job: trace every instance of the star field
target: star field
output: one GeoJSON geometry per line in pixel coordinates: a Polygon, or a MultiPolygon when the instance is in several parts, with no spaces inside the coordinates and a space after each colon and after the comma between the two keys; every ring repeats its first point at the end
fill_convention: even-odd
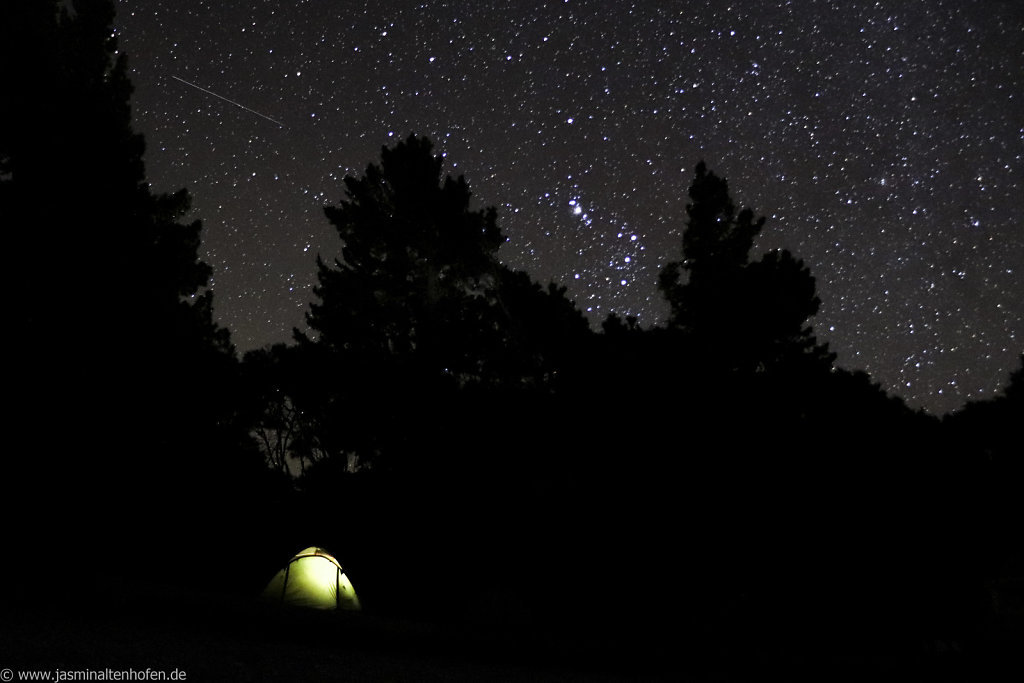
{"type": "Polygon", "coordinates": [[[1014,0],[786,0],[415,2],[119,0],[117,26],[121,47],[129,53],[136,129],[147,136],[147,174],[158,191],[188,187],[204,229],[204,257],[214,269],[216,312],[242,350],[289,339],[312,298],[316,255],[336,256],[340,245],[321,208],[343,198],[342,178],[378,160],[381,147],[413,132],[430,136],[452,175],[464,174],[480,206],[496,205],[507,242],[499,256],[539,280],[561,282],[596,324],[612,311],[654,326],[667,312],[655,285],[662,265],[680,257],[687,188],[698,160],[729,181],[735,201],[769,217],[754,253],[785,246],[811,268],[823,304],[812,325],[846,369],[862,369],[910,405],[941,414],[1002,389],[1024,345],[1024,55],[1024,4],[1014,0]]]}

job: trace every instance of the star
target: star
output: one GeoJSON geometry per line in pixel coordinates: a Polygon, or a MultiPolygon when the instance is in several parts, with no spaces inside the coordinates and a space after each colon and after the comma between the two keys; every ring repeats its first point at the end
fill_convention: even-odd
{"type": "Polygon", "coordinates": [[[332,259],[341,248],[321,210],[343,196],[342,178],[378,160],[381,147],[414,132],[433,138],[450,174],[464,176],[481,206],[495,205],[507,240],[500,258],[541,281],[563,283],[597,328],[608,312],[636,315],[645,328],[660,324],[668,310],[656,287],[661,266],[680,257],[688,184],[698,160],[726,179],[737,203],[769,218],[754,251],[787,248],[810,267],[823,305],[811,324],[847,369],[861,369],[913,406],[941,414],[1000,391],[1017,361],[1024,333],[1024,239],[1017,228],[1024,170],[1024,32],[1016,3],[913,2],[894,5],[738,0],[725,6],[704,2],[681,14],[676,3],[637,3],[614,8],[594,1],[499,3],[486,0],[456,11],[442,3],[381,0],[354,14],[338,6],[299,4],[283,15],[268,2],[242,17],[213,2],[179,12],[159,0],[121,0],[116,32],[132,66],[135,126],[148,139],[147,172],[157,189],[188,188],[204,227],[205,258],[215,269],[215,311],[242,350],[289,339],[311,300],[317,254],[332,259]],[[165,88],[168,73],[231,98],[236,107],[218,106],[190,88],[165,88]],[[248,106],[270,113],[284,128],[267,126],[248,106]]]}

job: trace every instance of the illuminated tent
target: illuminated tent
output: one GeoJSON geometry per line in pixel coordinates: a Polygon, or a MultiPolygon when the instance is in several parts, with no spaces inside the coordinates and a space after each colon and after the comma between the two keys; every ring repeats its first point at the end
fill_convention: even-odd
{"type": "Polygon", "coordinates": [[[289,605],[325,609],[359,610],[360,604],[353,587],[340,564],[334,557],[321,548],[309,547],[294,556],[272,579],[263,592],[263,597],[289,605]]]}

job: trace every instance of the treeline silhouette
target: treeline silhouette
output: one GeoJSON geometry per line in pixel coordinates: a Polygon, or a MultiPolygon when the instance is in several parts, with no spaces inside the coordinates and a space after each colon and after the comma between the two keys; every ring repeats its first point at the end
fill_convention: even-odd
{"type": "Polygon", "coordinates": [[[446,176],[429,140],[413,135],[389,148],[361,176],[345,178],[344,199],[324,212],[341,239],[341,253],[320,258],[307,332],[296,331],[294,341],[239,355],[213,316],[208,266],[199,259],[200,224],[186,221],[188,194],[155,195],[145,180],[142,137],[132,131],[125,55],[116,51],[110,0],[80,0],[59,13],[55,0],[4,4],[0,45],[0,208],[8,252],[11,448],[5,449],[6,519],[14,520],[5,569],[24,581],[48,582],[71,571],[79,588],[102,582],[108,573],[254,595],[288,555],[310,544],[328,546],[344,563],[367,610],[386,614],[565,631],[580,637],[674,648],[712,642],[965,639],[1005,616],[993,599],[1020,571],[1022,368],[1013,373],[1003,394],[941,419],[911,410],[860,372],[844,371],[808,324],[820,304],[809,267],[789,252],[750,253],[766,220],[733,205],[726,181],[699,163],[691,181],[681,252],[661,273],[660,290],[671,307],[667,323],[648,329],[612,314],[595,332],[561,286],[540,284],[497,260],[503,237],[495,209],[473,209],[467,181],[446,176]],[[43,547],[60,562],[24,562],[43,547]]]}

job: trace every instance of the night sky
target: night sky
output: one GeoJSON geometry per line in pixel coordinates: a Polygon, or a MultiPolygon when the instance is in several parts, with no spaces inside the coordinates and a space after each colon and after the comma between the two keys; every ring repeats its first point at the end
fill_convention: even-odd
{"type": "Polygon", "coordinates": [[[241,351],[289,339],[312,299],[316,254],[333,259],[341,245],[321,208],[343,199],[342,178],[378,161],[381,148],[413,133],[429,135],[452,175],[464,174],[479,206],[495,206],[508,241],[499,256],[540,281],[559,281],[596,325],[613,311],[652,327],[668,312],[655,286],[663,264],[680,258],[687,188],[699,159],[728,180],[735,201],[769,217],[754,253],[784,246],[811,267],[823,304],[812,325],[846,369],[862,369],[910,405],[941,414],[1001,390],[1024,345],[1024,3],[1019,0],[595,0],[422,2],[325,0],[118,0],[117,32],[130,60],[136,129],[147,137],[147,174],[157,191],[189,188],[204,229],[204,258],[213,267],[216,313],[241,351]]]}

